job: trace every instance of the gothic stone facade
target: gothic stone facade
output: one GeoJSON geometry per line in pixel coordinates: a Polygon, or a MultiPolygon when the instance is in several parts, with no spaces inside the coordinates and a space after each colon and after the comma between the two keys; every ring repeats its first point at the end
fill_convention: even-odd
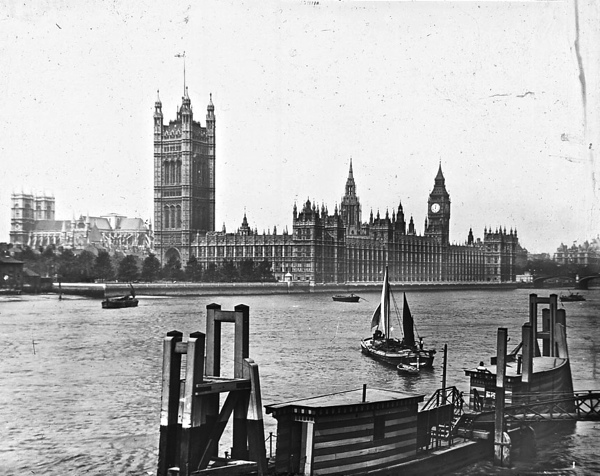
{"type": "Polygon", "coordinates": [[[398,282],[514,282],[516,258],[520,249],[516,231],[485,229],[483,239],[474,240],[471,230],[464,245],[449,244],[451,202],[440,165],[427,203],[428,211],[423,234],[417,234],[412,216],[407,224],[402,206],[384,216],[370,214],[369,222],[363,222],[351,162],[344,197],[331,215],[325,206],[318,207],[308,200],[299,208],[294,204],[292,233],[258,233],[250,228],[245,214],[240,228],[234,233],[215,232],[215,120],[212,99],[207,107],[206,128],[192,120],[191,104],[186,92],[176,120],[164,126],[160,99],[155,104],[154,124],[155,202],[155,249],[164,262],[173,256],[185,264],[193,255],[205,270],[210,263],[220,264],[226,259],[236,263],[246,259],[257,261],[268,260],[277,279],[320,283],[375,282],[382,280],[384,266],[388,266],[391,280],[398,282]]]}
{"type": "Polygon", "coordinates": [[[128,254],[147,254],[152,248],[153,239],[151,226],[140,218],[129,218],[116,214],[111,214],[98,217],[82,216],[68,220],[55,220],[55,197],[47,194],[38,196],[25,193],[13,193],[12,198],[10,242],[15,245],[26,246],[37,249],[53,245],[67,249],[80,250],[92,246],[103,248],[111,252],[118,251],[128,254]]]}
{"type": "Polygon", "coordinates": [[[190,258],[189,250],[193,239],[199,232],[204,235],[215,230],[215,122],[214,107],[211,99],[207,108],[206,127],[195,121],[189,96],[186,87],[181,106],[177,111],[177,118],[167,125],[163,124],[162,104],[159,97],[155,103],[154,122],[154,195],[155,251],[164,263],[173,255],[184,263],[190,258]]]}

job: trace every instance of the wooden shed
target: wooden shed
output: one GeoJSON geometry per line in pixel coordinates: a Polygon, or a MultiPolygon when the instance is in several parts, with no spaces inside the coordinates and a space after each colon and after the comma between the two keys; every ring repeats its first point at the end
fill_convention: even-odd
{"type": "Polygon", "coordinates": [[[266,406],[266,412],[277,419],[276,472],[310,475],[342,475],[359,474],[385,468],[414,457],[417,451],[417,421],[418,405],[425,396],[365,387],[360,389],[266,406]]]}

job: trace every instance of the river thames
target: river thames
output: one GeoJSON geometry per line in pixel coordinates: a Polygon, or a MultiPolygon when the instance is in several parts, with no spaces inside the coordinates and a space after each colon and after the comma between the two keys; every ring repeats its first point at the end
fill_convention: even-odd
{"type": "MultiPolygon", "coordinates": [[[[259,364],[263,405],[368,386],[425,395],[425,400],[441,385],[443,344],[448,344],[448,382],[468,394],[468,381],[463,372],[495,354],[497,327],[508,327],[509,351],[520,342],[520,327],[528,318],[528,296],[531,290],[520,289],[507,291],[461,291],[411,292],[407,297],[416,321],[418,335],[438,350],[433,370],[414,376],[403,376],[361,354],[359,342],[368,335],[371,316],[379,298],[378,293],[364,293],[358,304],[333,302],[329,294],[178,298],[140,297],[140,307],[120,310],[102,310],[99,300],[68,296],[60,302],[56,295],[2,297],[0,303],[1,353],[0,420],[3,435],[0,441],[0,474],[7,475],[139,475],[156,474],[162,365],[162,340],[168,331],[179,330],[186,336],[195,331],[205,331],[206,305],[215,302],[228,311],[238,304],[250,305],[250,356],[259,364]]],[[[486,462],[465,469],[458,474],[562,474],[585,475],[600,474],[597,456],[600,445],[600,422],[579,422],[571,428],[563,430],[538,443],[538,456],[532,462],[517,461],[512,469],[499,469],[486,462]]],[[[568,341],[575,390],[600,389],[600,290],[582,291],[588,301],[565,303],[568,341]]],[[[231,326],[223,326],[225,376],[232,374],[231,326]]],[[[276,432],[276,421],[265,414],[266,433],[276,432]]],[[[536,290],[537,295],[561,294],[565,289],[536,290]]],[[[226,439],[219,449],[221,455],[229,449],[226,439]]],[[[396,292],[396,300],[400,306],[403,295],[396,292]]]]}

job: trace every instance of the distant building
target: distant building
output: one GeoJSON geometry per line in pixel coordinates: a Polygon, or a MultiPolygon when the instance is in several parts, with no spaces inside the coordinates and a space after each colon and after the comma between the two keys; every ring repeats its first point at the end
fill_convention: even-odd
{"type": "Polygon", "coordinates": [[[26,246],[36,249],[53,245],[67,249],[83,249],[91,245],[105,249],[110,252],[120,251],[124,253],[145,254],[152,250],[153,243],[152,227],[140,218],[129,218],[116,214],[110,214],[98,217],[82,216],[68,220],[55,220],[55,197],[48,195],[38,196],[22,193],[12,193],[12,208],[10,242],[15,245],[26,246]]]}
{"type": "Polygon", "coordinates": [[[205,127],[193,120],[191,102],[186,89],[175,120],[164,125],[161,100],[156,99],[154,115],[154,176],[155,250],[163,263],[174,257],[184,265],[194,255],[202,269],[229,260],[238,263],[243,260],[272,262],[272,271],[279,280],[304,281],[323,283],[364,282],[381,281],[386,264],[392,281],[421,282],[477,281],[498,282],[514,281],[518,263],[525,260],[525,252],[519,245],[516,230],[485,228],[483,240],[475,240],[471,229],[463,245],[449,244],[451,202],[440,166],[427,202],[428,211],[423,234],[418,234],[412,218],[407,222],[402,205],[384,216],[370,214],[368,222],[363,222],[351,163],[342,202],[331,215],[324,205],[318,206],[308,200],[299,208],[294,204],[292,234],[287,231],[260,234],[250,227],[245,213],[240,227],[234,234],[215,230],[215,118],[212,100],[208,103],[205,127]]]}
{"type": "Polygon", "coordinates": [[[15,259],[9,255],[4,246],[0,246],[0,294],[7,293],[13,294],[14,293],[20,294],[23,287],[23,262],[15,259]]]}
{"type": "Polygon", "coordinates": [[[440,167],[428,203],[428,215],[423,236],[417,234],[412,216],[407,226],[401,203],[391,216],[387,211],[384,217],[371,213],[368,223],[361,221],[359,200],[355,193],[356,189],[351,165],[344,196],[339,211],[337,205],[332,215],[324,206],[318,207],[307,200],[299,211],[294,204],[293,215],[293,232],[259,234],[250,228],[245,214],[240,228],[234,233],[219,232],[197,233],[192,242],[188,254],[195,256],[204,270],[211,263],[221,263],[225,260],[239,262],[244,259],[258,261],[269,260],[276,279],[332,283],[381,281],[383,268],[388,265],[391,280],[398,282],[467,282],[472,281],[507,282],[515,280],[517,259],[521,250],[515,230],[484,230],[484,239],[475,241],[471,230],[464,245],[450,245],[449,240],[450,200],[445,187],[445,181],[440,167]]]}
{"type": "Polygon", "coordinates": [[[522,274],[516,275],[516,282],[521,283],[533,283],[533,279],[534,277],[531,273],[530,271],[526,271],[526,272],[522,274]]]}
{"type": "Polygon", "coordinates": [[[553,259],[559,264],[564,265],[570,264],[575,265],[593,267],[600,267],[600,237],[597,237],[590,242],[586,241],[582,244],[579,245],[575,243],[570,246],[561,243],[554,255],[553,259]]]}
{"type": "Polygon", "coordinates": [[[158,97],[155,103],[154,120],[154,200],[155,248],[160,260],[167,262],[172,255],[184,263],[190,258],[189,252],[192,241],[197,234],[206,234],[215,230],[215,134],[216,120],[211,97],[207,106],[206,127],[195,121],[189,96],[186,87],[181,106],[177,110],[177,118],[167,125],[163,124],[162,103],[158,97]]]}

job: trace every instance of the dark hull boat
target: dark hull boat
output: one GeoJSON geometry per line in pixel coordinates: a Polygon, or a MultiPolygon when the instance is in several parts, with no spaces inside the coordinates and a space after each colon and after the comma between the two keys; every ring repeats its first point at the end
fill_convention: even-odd
{"type": "Polygon", "coordinates": [[[126,308],[131,307],[138,307],[138,299],[128,295],[129,296],[124,296],[116,298],[108,298],[102,301],[102,308],[105,309],[126,308]]]}
{"type": "Polygon", "coordinates": [[[586,300],[584,296],[579,294],[580,293],[571,293],[568,295],[561,295],[560,297],[560,301],[563,302],[571,302],[584,301],[586,300]]]}
{"type": "Polygon", "coordinates": [[[349,294],[351,295],[335,295],[331,298],[335,301],[340,302],[359,302],[360,298],[361,297],[353,294],[349,294]]]}
{"type": "Polygon", "coordinates": [[[131,292],[129,295],[125,295],[118,297],[106,298],[102,303],[102,309],[113,309],[122,308],[137,307],[139,302],[135,297],[135,292],[132,285],[131,288],[131,292]]]}
{"type": "Polygon", "coordinates": [[[422,338],[417,345],[415,341],[414,322],[405,295],[403,305],[402,324],[404,339],[391,338],[389,334],[391,328],[389,320],[390,316],[390,288],[386,266],[381,301],[373,315],[371,324],[372,336],[361,340],[361,352],[379,361],[396,367],[400,371],[398,367],[401,364],[419,369],[432,367],[435,353],[435,349],[424,349],[422,338]]]}

